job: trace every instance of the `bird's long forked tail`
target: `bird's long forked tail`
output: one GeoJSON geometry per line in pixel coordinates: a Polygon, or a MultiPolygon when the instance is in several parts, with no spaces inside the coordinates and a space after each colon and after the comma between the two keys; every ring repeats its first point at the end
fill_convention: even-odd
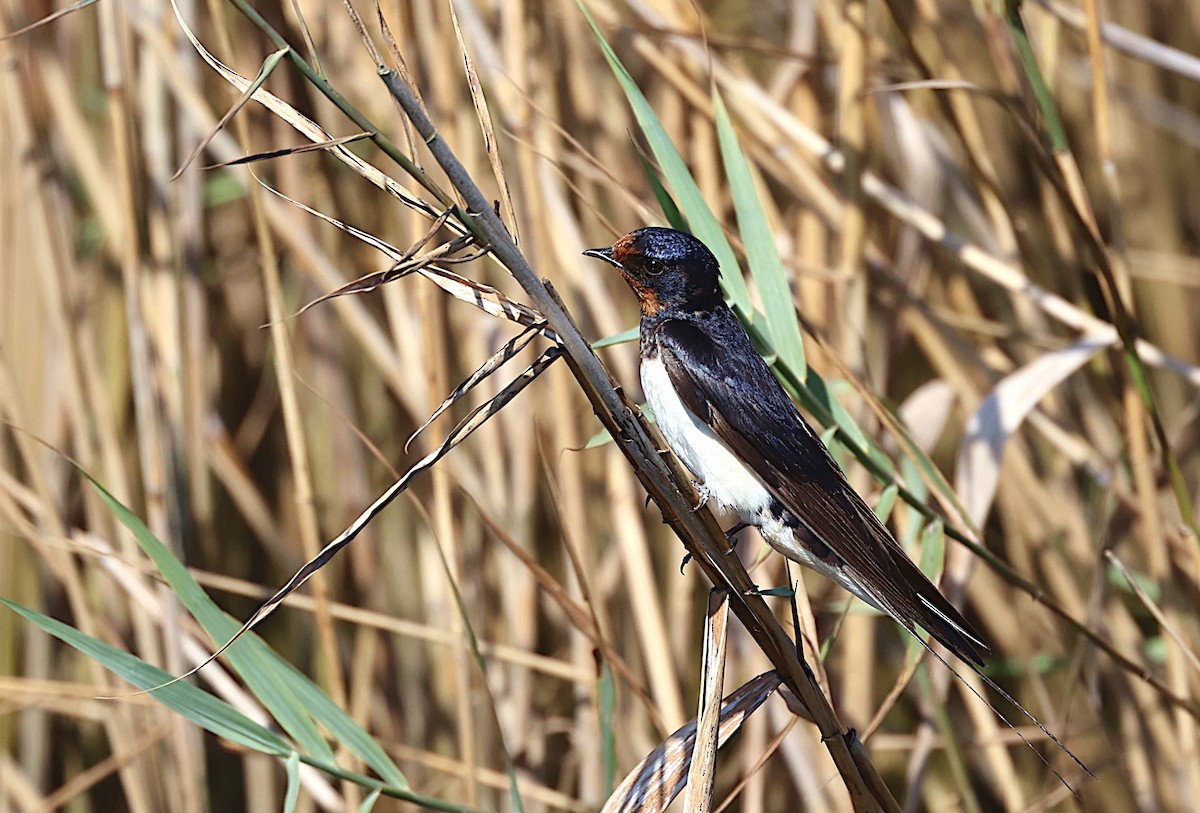
{"type": "MultiPolygon", "coordinates": [[[[922,625],[932,637],[956,655],[980,677],[990,689],[994,691],[1034,724],[1037,728],[1089,776],[1095,778],[1095,773],[1084,763],[1051,731],[1035,716],[991,678],[982,672],[983,661],[969,642],[973,642],[987,649],[986,644],[974,637],[966,638],[962,627],[924,599],[923,595],[917,594],[922,604],[930,609],[933,616],[945,623],[929,622],[928,627],[923,618],[922,625]],[[972,659],[963,656],[964,651],[974,654],[976,658],[972,659]]],[[[982,702],[1019,738],[1075,797],[1079,798],[1079,792],[1051,765],[1049,761],[1010,720],[960,674],[949,661],[933,648],[920,634],[914,621],[884,605],[881,609],[904,628],[925,650],[939,661],[967,688],[969,692],[982,702]]]]}
{"type": "Polygon", "coordinates": [[[876,601],[872,603],[910,630],[915,625],[924,629],[954,655],[977,670],[984,665],[984,655],[991,650],[979,632],[975,630],[958,609],[939,590],[897,544],[880,523],[872,523],[871,528],[879,532],[879,549],[888,555],[892,564],[892,576],[908,589],[886,591],[874,589],[871,581],[859,578],[876,601]]]}
{"type": "Polygon", "coordinates": [[[871,591],[877,605],[916,638],[924,648],[945,665],[966,688],[979,699],[1020,738],[1073,794],[1078,794],[1015,725],[956,671],[951,664],[930,646],[918,633],[917,627],[921,627],[932,637],[974,671],[987,685],[1028,719],[1090,776],[1096,776],[1071,750],[1036,717],[992,679],[983,673],[983,653],[990,651],[987,644],[962,615],[898,546],[885,545],[884,549],[890,552],[898,572],[912,589],[912,600],[904,602],[907,606],[900,607],[876,591],[871,591]]]}
{"type": "Polygon", "coordinates": [[[952,653],[965,662],[977,668],[984,666],[983,654],[990,651],[990,647],[969,628],[960,623],[952,616],[945,612],[923,594],[918,593],[916,597],[921,606],[928,611],[919,621],[920,625],[952,653]]]}

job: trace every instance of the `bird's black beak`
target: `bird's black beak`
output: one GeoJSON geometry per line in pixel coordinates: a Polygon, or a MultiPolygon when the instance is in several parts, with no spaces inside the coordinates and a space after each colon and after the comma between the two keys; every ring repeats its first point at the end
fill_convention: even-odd
{"type": "Polygon", "coordinates": [[[622,264],[616,260],[611,247],[604,248],[588,249],[583,252],[583,256],[593,257],[604,261],[617,268],[622,268],[622,264]]]}

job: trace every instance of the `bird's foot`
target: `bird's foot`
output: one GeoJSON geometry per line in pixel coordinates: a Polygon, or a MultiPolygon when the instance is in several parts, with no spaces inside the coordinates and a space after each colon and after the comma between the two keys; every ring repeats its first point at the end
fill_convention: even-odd
{"type": "Polygon", "coordinates": [[[751,589],[746,591],[744,595],[755,595],[763,597],[771,596],[772,597],[791,597],[795,595],[795,590],[790,587],[784,586],[768,588],[761,588],[756,586],[751,589]]]}
{"type": "Polygon", "coordinates": [[[741,531],[750,526],[751,523],[740,521],[729,529],[725,531],[725,535],[730,545],[730,552],[731,554],[738,544],[738,535],[741,531]]]}
{"type": "Polygon", "coordinates": [[[698,511],[706,505],[711,495],[710,489],[702,482],[695,480],[691,480],[691,484],[699,496],[699,500],[697,504],[693,506],[693,511],[698,511]]]}

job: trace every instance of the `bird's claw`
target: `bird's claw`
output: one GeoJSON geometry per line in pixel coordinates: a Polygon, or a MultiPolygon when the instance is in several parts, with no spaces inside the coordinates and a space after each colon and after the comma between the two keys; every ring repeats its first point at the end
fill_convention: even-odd
{"type": "Polygon", "coordinates": [[[699,495],[699,500],[697,504],[693,506],[693,511],[698,511],[706,505],[712,493],[705,484],[699,481],[693,480],[690,483],[699,495]]]}
{"type": "Polygon", "coordinates": [[[724,533],[729,544],[731,553],[735,549],[738,543],[737,535],[743,530],[751,525],[749,522],[739,521],[724,533]]]}

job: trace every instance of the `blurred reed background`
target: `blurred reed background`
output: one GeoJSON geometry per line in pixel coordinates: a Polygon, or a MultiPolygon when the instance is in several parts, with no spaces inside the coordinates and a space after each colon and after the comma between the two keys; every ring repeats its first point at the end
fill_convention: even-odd
{"type": "MultiPolygon", "coordinates": [[[[806,329],[809,360],[881,447],[903,457],[873,404],[892,407],[957,489],[987,548],[1030,583],[1022,590],[949,540],[945,578],[995,648],[989,671],[1098,773],[1088,780],[1023,717],[1003,710],[1080,792],[1075,798],[1025,745],[935,662],[892,697],[905,666],[905,636],[821,580],[805,578],[821,637],[837,632],[823,667],[840,718],[864,732],[882,706],[890,709],[865,744],[896,797],[910,810],[1200,810],[1199,554],[1180,493],[1197,498],[1200,269],[1200,40],[1200,2],[1025,2],[1021,14],[1064,130],[1057,150],[1002,3],[918,1],[587,3],[692,170],[702,194],[738,242],[714,126],[710,82],[722,92],[758,184],[806,329]],[[1172,454],[1164,456],[1126,360],[1101,321],[1112,321],[1112,297],[1075,219],[1090,211],[1140,335],[1173,361],[1149,365],[1150,393],[1172,454]],[[991,455],[1003,441],[968,426],[982,404],[1008,422],[1002,466],[991,455]],[[1122,665],[1040,604],[1062,609],[1127,659],[1122,665]],[[1167,457],[1178,462],[1182,491],[1173,491],[1167,457]]],[[[0,516],[0,593],[179,675],[209,643],[105,504],[66,460],[68,454],[162,538],[222,607],[241,620],[466,414],[460,403],[405,448],[405,441],[453,387],[517,332],[416,277],[324,303],[267,331],[261,326],[350,280],[388,267],[380,253],[256,186],[243,166],[202,172],[199,165],[306,143],[290,125],[257,104],[248,104],[176,181],[170,178],[239,94],[202,62],[164,3],[104,0],[0,43],[0,516]]],[[[601,428],[565,366],[557,365],[423,478],[259,632],[373,735],[421,794],[482,810],[509,809],[506,747],[527,811],[598,810],[617,778],[694,713],[707,582],[693,566],[679,575],[681,551],[613,445],[581,450],[601,428]],[[610,719],[590,624],[623,660],[610,719]],[[482,649],[486,673],[473,661],[454,587],[482,649]]],[[[381,12],[435,122],[487,193],[512,205],[504,214],[538,273],[550,278],[588,337],[599,340],[634,326],[637,308],[621,281],[579,253],[662,217],[638,156],[638,126],[579,9],[572,0],[455,0],[458,34],[447,2],[383,0],[381,12]],[[505,189],[497,182],[463,64],[466,47],[487,96],[505,189]]],[[[130,686],[6,610],[0,613],[0,810],[276,810],[284,807],[284,762],[211,737],[146,696],[104,701],[130,686]]],[[[716,796],[742,811],[851,809],[816,730],[770,699],[720,754],[716,796]]],[[[406,128],[342,4],[299,1],[254,6],[366,116],[402,145],[406,128]]],[[[430,223],[319,150],[256,164],[253,170],[290,198],[404,248],[425,234],[430,223]]],[[[249,77],[275,47],[231,5],[185,1],[178,12],[217,58],[249,77]]],[[[358,130],[284,62],[264,86],[339,137],[358,130]]],[[[366,789],[305,768],[297,810],[356,810],[366,789]]],[[[733,631],[726,690],[770,667],[742,631],[733,631]]],[[[760,586],[786,584],[783,564],[748,533],[740,551],[760,586]]],[[[256,701],[214,666],[196,682],[253,716],[256,701]]],[[[636,344],[600,351],[615,376],[637,397],[636,344]]],[[[485,259],[456,270],[522,298],[503,268],[485,259]]],[[[5,0],[0,23],[10,33],[55,9],[5,0]]],[[[854,464],[851,478],[874,502],[882,487],[854,464]]],[[[357,8],[386,55],[374,7],[357,8]]],[[[387,170],[388,162],[365,141],[351,149],[387,170]]],[[[895,511],[896,529],[914,531],[912,513],[895,511]]],[[[341,765],[363,767],[334,736],[341,765]]],[[[471,403],[502,389],[489,379],[471,403]]],[[[416,808],[383,798],[375,810],[416,808]]],[[[770,599],[788,625],[789,602],[770,599]]]]}

